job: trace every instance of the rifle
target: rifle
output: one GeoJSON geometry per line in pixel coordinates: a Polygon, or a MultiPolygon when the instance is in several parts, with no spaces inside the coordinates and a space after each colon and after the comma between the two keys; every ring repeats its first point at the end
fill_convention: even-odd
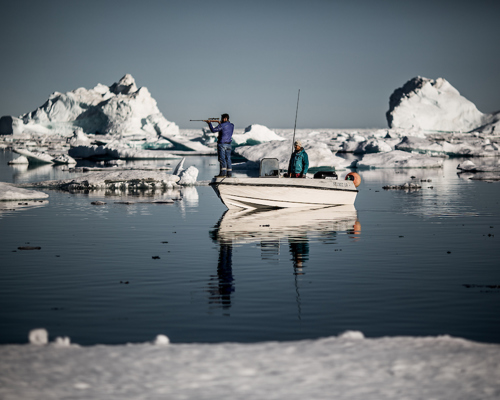
{"type": "Polygon", "coordinates": [[[216,118],[210,118],[206,120],[191,120],[189,121],[194,121],[209,122],[215,122],[219,124],[220,124],[220,120],[216,118]]]}

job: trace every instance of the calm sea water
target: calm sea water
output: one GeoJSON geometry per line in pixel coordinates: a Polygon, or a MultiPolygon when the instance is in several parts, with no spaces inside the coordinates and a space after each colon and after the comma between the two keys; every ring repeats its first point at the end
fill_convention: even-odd
{"type": "MultiPolygon", "coordinates": [[[[353,212],[320,214],[288,211],[238,215],[228,212],[209,186],[157,194],[156,198],[176,198],[175,204],[148,204],[149,197],[129,197],[101,192],[81,195],[49,190],[49,201],[36,208],[18,208],[14,211],[0,211],[0,343],[26,343],[29,330],[44,326],[52,337],[68,336],[78,344],[145,342],[162,333],[175,342],[212,342],[310,339],[338,334],[346,330],[360,330],[368,337],[447,334],[479,341],[500,343],[500,287],[500,231],[500,183],[478,182],[460,178],[455,171],[460,159],[451,159],[440,170],[382,170],[360,171],[363,180],[353,212]],[[382,185],[413,181],[422,181],[422,190],[411,192],[382,190],[382,185]],[[40,246],[41,250],[21,251],[19,246],[40,246]],[[89,204],[96,199],[108,203],[102,207],[89,204]],[[119,201],[136,201],[129,205],[115,203],[119,201]]],[[[58,167],[16,168],[6,165],[13,156],[10,152],[0,152],[0,182],[24,182],[66,178],[72,175],[58,167]]],[[[199,179],[207,179],[218,171],[215,157],[189,157],[184,166],[195,165],[200,169],[199,179]]],[[[175,161],[147,161],[149,165],[176,165],[175,161]]]]}

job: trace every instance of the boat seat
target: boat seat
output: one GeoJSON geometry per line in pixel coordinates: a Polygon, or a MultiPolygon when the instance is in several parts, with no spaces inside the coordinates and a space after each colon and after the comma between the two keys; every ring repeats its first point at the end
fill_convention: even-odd
{"type": "Polygon", "coordinates": [[[314,179],[332,179],[337,180],[338,178],[336,172],[332,171],[319,171],[314,174],[314,179]]]}

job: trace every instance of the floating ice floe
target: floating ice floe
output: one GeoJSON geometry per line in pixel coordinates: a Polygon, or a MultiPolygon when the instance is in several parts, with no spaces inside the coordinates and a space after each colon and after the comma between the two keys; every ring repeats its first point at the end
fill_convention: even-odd
{"type": "Polygon", "coordinates": [[[496,159],[488,163],[478,163],[480,162],[475,163],[470,160],[467,160],[457,166],[457,169],[468,172],[500,172],[500,159],[496,159]]]}
{"type": "Polygon", "coordinates": [[[175,135],[171,134],[162,134],[162,137],[166,139],[171,142],[176,150],[194,152],[190,154],[206,154],[204,155],[213,154],[217,154],[216,150],[207,146],[202,143],[202,138],[200,137],[193,140],[179,134],[175,135]]]}
{"type": "Polygon", "coordinates": [[[479,180],[492,182],[496,182],[500,181],[500,172],[479,172],[469,177],[469,179],[474,180],[479,180]]]}
{"type": "Polygon", "coordinates": [[[461,178],[475,180],[480,180],[494,182],[500,181],[500,161],[496,158],[493,162],[477,164],[469,160],[467,160],[457,166],[457,169],[460,170],[459,175],[461,178]]]}
{"type": "Polygon", "coordinates": [[[442,78],[430,79],[418,76],[406,82],[404,86],[395,90],[390,97],[390,108],[386,115],[389,127],[394,128],[415,129],[431,131],[467,132],[477,129],[484,131],[490,131],[495,130],[494,126],[498,124],[499,114],[482,114],[474,104],[462,96],[449,82],[442,78]]]}
{"type": "Polygon", "coordinates": [[[24,156],[20,156],[8,162],[9,165],[16,164],[29,164],[29,160],[24,156]]]}
{"type": "Polygon", "coordinates": [[[354,149],[353,153],[356,154],[379,153],[390,152],[395,148],[382,139],[371,139],[373,140],[368,140],[358,143],[357,147],[354,149]]]}
{"type": "Polygon", "coordinates": [[[74,147],[79,146],[87,146],[91,144],[91,140],[89,138],[83,131],[81,128],[76,128],[73,133],[72,137],[68,138],[67,142],[70,146],[74,147]]]}
{"type": "MultiPolygon", "coordinates": [[[[244,146],[235,148],[235,152],[250,161],[256,165],[263,158],[278,158],[280,169],[288,169],[289,162],[292,152],[292,147],[290,141],[272,141],[253,146],[244,146]]],[[[344,169],[350,166],[351,162],[337,156],[331,151],[325,143],[316,143],[311,139],[301,141],[307,154],[309,161],[309,168],[326,167],[333,167],[338,170],[344,169]]]]}
{"type": "Polygon", "coordinates": [[[286,139],[276,134],[276,133],[265,126],[257,124],[253,124],[247,127],[246,127],[243,134],[233,134],[232,139],[233,146],[254,145],[271,141],[276,140],[281,141],[286,139]]]}
{"type": "Polygon", "coordinates": [[[116,171],[112,169],[109,171],[102,171],[90,172],[76,178],[60,180],[55,180],[23,184],[23,186],[30,187],[38,187],[72,191],[106,189],[111,190],[120,190],[127,191],[164,189],[171,188],[179,181],[179,176],[167,174],[161,171],[129,170],[116,171]]]}
{"type": "Polygon", "coordinates": [[[500,345],[480,343],[448,336],[428,337],[399,337],[365,338],[361,331],[346,331],[342,335],[311,340],[275,342],[202,344],[198,343],[171,343],[167,336],[159,335],[152,342],[136,344],[81,346],[73,345],[59,346],[48,342],[48,333],[44,330],[34,342],[39,345],[0,345],[0,375],[2,379],[0,398],[32,399],[101,398],[104,392],[107,398],[133,399],[150,398],[221,399],[231,392],[231,397],[239,399],[266,399],[271,398],[292,400],[333,398],[337,400],[358,399],[376,399],[393,400],[422,398],[429,399],[498,399],[500,394],[499,368],[500,345]],[[101,370],[107,373],[96,373],[96,366],[101,370]]]}
{"type": "Polygon", "coordinates": [[[365,154],[361,160],[356,162],[356,167],[361,169],[365,168],[369,169],[370,168],[439,168],[443,166],[443,159],[421,154],[416,154],[398,150],[395,150],[391,152],[385,153],[365,154]]]}
{"type": "Polygon", "coordinates": [[[199,172],[197,168],[193,166],[191,166],[185,170],[182,170],[179,174],[180,179],[178,183],[180,185],[194,185],[196,182],[198,175],[199,172]]]}
{"type": "Polygon", "coordinates": [[[29,187],[39,187],[72,191],[90,190],[95,191],[104,189],[112,191],[133,191],[166,190],[171,189],[179,184],[184,185],[194,185],[199,171],[193,166],[185,170],[181,169],[185,159],[182,159],[175,169],[176,174],[169,174],[165,173],[165,168],[134,169],[118,168],[108,168],[98,169],[81,175],[75,178],[59,180],[54,180],[21,184],[18,186],[29,187]],[[179,181],[182,176],[183,178],[182,182],[179,181]]]}
{"type": "Polygon", "coordinates": [[[124,160],[145,159],[175,159],[181,157],[168,151],[158,150],[147,150],[132,148],[118,141],[114,141],[108,144],[104,145],[76,146],[70,149],[68,153],[71,157],[84,159],[91,158],[98,158],[107,157],[124,160]]]}
{"type": "Polygon", "coordinates": [[[102,134],[107,133],[124,136],[140,134],[144,137],[156,137],[160,134],[178,134],[178,127],[174,123],[167,121],[159,110],[156,103],[146,87],[137,88],[133,77],[127,73],[119,82],[109,86],[99,84],[92,89],[79,88],[70,92],[64,93],[54,92],[45,103],[34,111],[18,117],[5,116],[0,119],[0,134],[18,134],[29,133],[56,134],[64,136],[71,136],[76,129],[81,128],[85,133],[102,134]]]}
{"type": "Polygon", "coordinates": [[[27,158],[29,163],[32,164],[52,164],[53,162],[53,156],[49,154],[42,152],[32,152],[26,149],[13,148],[13,151],[27,158]]]}
{"type": "Polygon", "coordinates": [[[58,164],[76,164],[77,162],[71,156],[63,154],[52,159],[53,163],[58,164]]]}
{"type": "Polygon", "coordinates": [[[409,182],[411,183],[407,183],[399,185],[389,185],[383,186],[384,191],[385,190],[396,190],[413,191],[421,189],[421,185],[420,185],[416,183],[409,182]]]}
{"type": "Polygon", "coordinates": [[[49,197],[49,195],[40,191],[30,190],[14,186],[8,183],[0,182],[0,201],[25,200],[31,200],[44,199],[49,197]]]}
{"type": "Polygon", "coordinates": [[[411,152],[441,156],[463,156],[486,157],[491,157],[500,156],[500,146],[496,143],[492,142],[488,139],[474,138],[448,138],[449,141],[429,137],[425,138],[421,138],[405,136],[402,141],[395,146],[396,149],[411,152]]]}

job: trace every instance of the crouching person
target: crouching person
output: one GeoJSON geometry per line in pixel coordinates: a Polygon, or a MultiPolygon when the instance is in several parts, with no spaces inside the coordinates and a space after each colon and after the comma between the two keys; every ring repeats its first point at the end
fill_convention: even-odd
{"type": "Polygon", "coordinates": [[[292,155],[289,163],[288,172],[287,176],[291,178],[305,178],[308,170],[309,166],[308,156],[303,147],[300,141],[295,141],[294,145],[295,149],[292,155]]]}

